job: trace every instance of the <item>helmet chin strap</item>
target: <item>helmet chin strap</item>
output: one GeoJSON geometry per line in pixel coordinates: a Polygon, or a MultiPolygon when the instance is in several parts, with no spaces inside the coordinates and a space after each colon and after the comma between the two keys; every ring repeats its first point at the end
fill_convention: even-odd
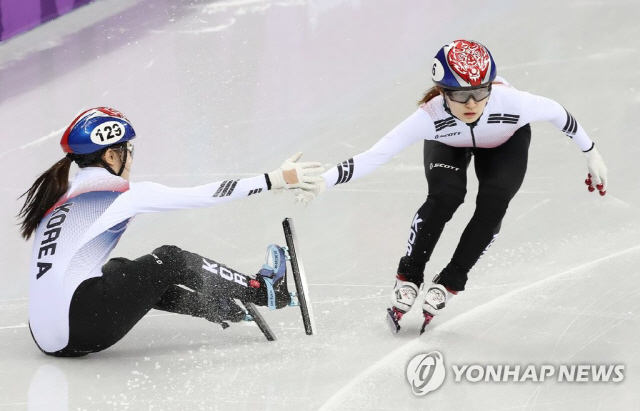
{"type": "Polygon", "coordinates": [[[117,176],[121,176],[125,168],[128,157],[128,151],[125,147],[124,151],[124,155],[122,160],[121,158],[121,166],[119,171],[117,174],[117,176]]]}
{"type": "Polygon", "coordinates": [[[118,172],[116,173],[111,167],[104,159],[101,155],[100,160],[103,166],[112,174],[120,177],[124,171],[128,157],[128,151],[125,147],[123,159],[121,156],[121,166],[118,172]]]}
{"type": "Polygon", "coordinates": [[[443,104],[445,111],[449,114],[453,116],[453,115],[449,107],[445,96],[443,94],[443,104]]]}

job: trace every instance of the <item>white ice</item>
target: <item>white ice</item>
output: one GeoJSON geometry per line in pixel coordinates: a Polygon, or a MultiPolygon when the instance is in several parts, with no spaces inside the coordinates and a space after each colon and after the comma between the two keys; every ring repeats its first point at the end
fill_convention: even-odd
{"type": "MultiPolygon", "coordinates": [[[[101,0],[0,45],[1,202],[0,331],[0,409],[5,410],[524,410],[637,410],[640,366],[640,192],[638,181],[640,95],[637,82],[640,59],[640,2],[633,0],[605,1],[565,0],[461,1],[409,0],[237,0],[219,1],[101,0]],[[430,83],[430,62],[438,48],[456,38],[473,38],[490,47],[501,74],[517,88],[553,98],[570,110],[597,144],[609,168],[610,185],[605,198],[585,190],[586,162],[578,147],[550,124],[534,124],[528,174],[521,190],[511,204],[498,241],[472,271],[467,288],[418,340],[420,313],[408,313],[399,337],[391,336],[383,317],[398,260],[403,254],[412,217],[426,197],[421,145],[412,146],[368,177],[328,191],[306,208],[294,205],[291,196],[268,193],[209,209],[138,216],[112,255],[133,258],[168,243],[214,258],[242,271],[255,272],[261,265],[266,244],[283,241],[280,222],[289,215],[296,223],[319,334],[306,337],[297,309],[263,313],[278,335],[278,342],[268,343],[254,325],[244,324],[225,330],[204,320],[152,311],[121,342],[106,351],[79,359],[58,359],[44,356],[32,342],[27,325],[29,243],[20,239],[15,217],[22,203],[16,200],[39,174],[63,156],[58,144],[62,131],[80,110],[104,104],[126,112],[138,132],[133,180],[184,186],[268,172],[297,151],[331,166],[366,149],[408,115],[430,83]],[[623,382],[614,382],[455,382],[451,365],[625,365],[623,382]],[[448,371],[444,386],[422,397],[414,396],[405,377],[406,366],[416,354],[441,351],[448,371]]],[[[476,186],[471,168],[467,200],[447,227],[427,269],[427,278],[445,267],[474,208],[476,186]]]]}

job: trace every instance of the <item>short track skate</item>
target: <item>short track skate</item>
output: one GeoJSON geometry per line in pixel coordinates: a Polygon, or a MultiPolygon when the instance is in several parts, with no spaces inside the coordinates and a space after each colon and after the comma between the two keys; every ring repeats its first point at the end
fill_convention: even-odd
{"type": "Polygon", "coordinates": [[[387,315],[386,320],[391,332],[395,335],[400,331],[401,327],[399,323],[400,320],[404,314],[396,308],[392,307],[393,308],[387,308],[387,315]]]}
{"type": "Polygon", "coordinates": [[[423,311],[424,319],[422,327],[421,327],[419,336],[420,336],[424,333],[427,326],[431,321],[434,317],[433,315],[425,311],[423,311]]]}
{"type": "MultiPolygon", "coordinates": [[[[393,308],[387,308],[387,317],[386,315],[387,324],[392,334],[397,335],[401,329],[399,322],[404,314],[396,308],[392,307],[393,308]]],[[[430,323],[434,316],[425,311],[423,312],[424,320],[420,332],[419,337],[424,333],[427,326],[430,323]]]]}
{"type": "Polygon", "coordinates": [[[300,255],[296,232],[291,218],[285,218],[282,223],[288,250],[288,259],[290,263],[296,287],[296,293],[292,294],[292,306],[298,305],[300,308],[306,334],[311,335],[316,334],[316,329],[314,317],[310,300],[306,276],[300,255]]]}
{"type": "Polygon", "coordinates": [[[276,337],[274,332],[273,332],[264,318],[253,303],[244,303],[245,307],[247,311],[247,315],[245,317],[245,321],[252,321],[256,323],[256,324],[263,333],[268,341],[276,341],[276,337]]]}
{"type": "MultiPolygon", "coordinates": [[[[303,322],[306,334],[311,335],[316,334],[316,329],[314,317],[309,297],[308,287],[305,273],[300,256],[296,232],[291,218],[285,218],[282,223],[287,246],[282,247],[285,252],[286,259],[289,263],[296,287],[296,291],[290,293],[289,307],[300,307],[303,322]]],[[[264,318],[253,303],[242,302],[248,312],[244,320],[255,322],[263,333],[268,341],[274,341],[277,339],[275,333],[273,332],[264,318]]]]}

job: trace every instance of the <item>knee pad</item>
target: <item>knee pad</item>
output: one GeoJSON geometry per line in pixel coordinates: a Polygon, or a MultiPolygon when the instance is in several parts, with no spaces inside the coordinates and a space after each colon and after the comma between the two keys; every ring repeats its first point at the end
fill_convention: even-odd
{"type": "Polygon", "coordinates": [[[427,200],[431,199],[441,205],[456,209],[463,203],[466,195],[466,187],[459,187],[455,185],[448,185],[436,191],[430,191],[427,200]]]}
{"type": "Polygon", "coordinates": [[[176,246],[170,245],[164,245],[157,248],[150,254],[156,259],[157,264],[164,264],[168,266],[184,266],[185,264],[183,253],[182,249],[176,246]]]}
{"type": "Polygon", "coordinates": [[[510,201],[512,197],[510,193],[506,190],[497,188],[485,188],[477,195],[476,209],[474,216],[479,218],[484,221],[493,225],[499,225],[506,213],[510,201]]]}
{"type": "Polygon", "coordinates": [[[444,223],[448,222],[459,207],[464,202],[464,198],[466,194],[466,190],[452,189],[451,191],[447,192],[430,193],[426,201],[417,213],[423,217],[430,213],[436,214],[440,216],[444,223]]]}

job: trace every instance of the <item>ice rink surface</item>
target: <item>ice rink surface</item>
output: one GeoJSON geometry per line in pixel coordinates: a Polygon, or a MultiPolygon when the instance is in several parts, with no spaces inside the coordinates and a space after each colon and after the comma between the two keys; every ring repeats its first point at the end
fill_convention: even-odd
{"type": "MultiPolygon", "coordinates": [[[[638,180],[640,91],[637,80],[640,63],[640,1],[535,0],[446,2],[430,0],[240,0],[234,1],[102,0],[0,45],[0,92],[2,220],[0,287],[0,410],[278,410],[617,411],[637,409],[640,398],[640,191],[638,180]],[[556,99],[574,115],[596,143],[609,168],[610,184],[606,198],[585,190],[586,162],[577,146],[550,124],[534,124],[528,174],[521,190],[511,204],[497,242],[472,271],[467,288],[418,340],[421,313],[408,313],[399,336],[391,336],[383,318],[399,257],[403,256],[412,217],[426,197],[421,144],[413,146],[367,177],[329,191],[306,208],[294,205],[291,196],[268,193],[209,209],[138,216],[112,255],[133,258],[168,243],[211,257],[244,272],[257,272],[269,242],[284,243],[280,222],[286,216],[295,219],[319,334],[306,337],[297,309],[263,312],[279,338],[271,344],[248,322],[225,330],[204,320],[152,311],[121,342],[106,351],[77,359],[50,358],[38,351],[28,332],[28,261],[32,244],[20,240],[15,217],[22,203],[16,200],[40,173],[62,157],[58,142],[63,130],[79,111],[102,104],[119,109],[131,119],[138,134],[132,180],[183,186],[254,175],[274,169],[296,151],[331,166],[365,150],[415,110],[417,100],[430,85],[430,62],[437,49],[456,38],[473,38],[488,46],[498,64],[498,73],[517,88],[556,99]],[[623,382],[558,382],[556,376],[541,382],[455,381],[452,365],[536,366],[625,365],[623,382]],[[425,396],[415,396],[404,374],[413,356],[434,351],[442,352],[447,372],[443,386],[425,396]]],[[[467,200],[446,228],[426,272],[427,279],[446,265],[473,210],[476,187],[471,167],[467,200]]]]}

